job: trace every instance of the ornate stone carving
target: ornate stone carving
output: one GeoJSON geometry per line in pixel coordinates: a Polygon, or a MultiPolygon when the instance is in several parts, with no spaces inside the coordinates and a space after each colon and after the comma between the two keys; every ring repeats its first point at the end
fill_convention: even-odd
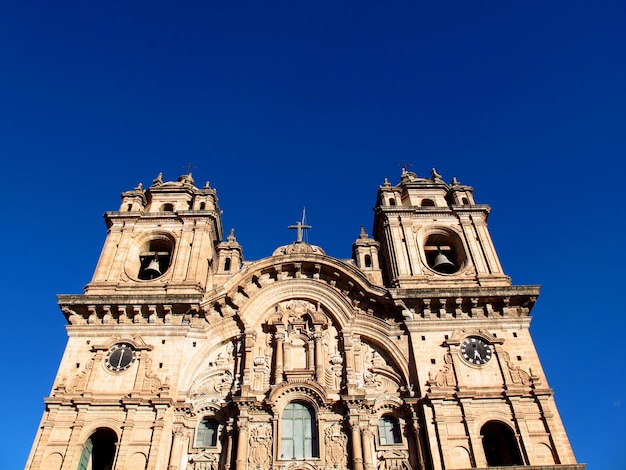
{"type": "Polygon", "coordinates": [[[143,383],[141,391],[145,393],[154,393],[162,389],[162,383],[155,373],[151,371],[152,359],[149,357],[145,357],[145,379],[143,383]]]}
{"type": "Polygon", "coordinates": [[[200,453],[192,456],[189,460],[190,464],[188,468],[190,470],[218,470],[219,466],[219,455],[215,453],[200,453]]]}
{"type": "Polygon", "coordinates": [[[389,451],[379,451],[377,455],[378,461],[378,470],[412,470],[408,458],[408,452],[404,450],[391,450],[389,451]]]}
{"type": "Polygon", "coordinates": [[[374,347],[366,343],[361,343],[363,354],[363,370],[356,376],[360,387],[368,388],[377,393],[384,392],[395,392],[399,390],[401,385],[401,379],[399,374],[394,370],[374,347]]]}
{"type": "Polygon", "coordinates": [[[452,357],[450,353],[447,353],[444,357],[445,366],[436,374],[434,380],[429,380],[428,385],[432,387],[455,387],[457,384],[456,380],[452,366],[452,357]]]}
{"type": "Polygon", "coordinates": [[[347,448],[347,437],[343,432],[339,423],[334,423],[325,430],[325,435],[324,439],[327,464],[337,468],[345,468],[347,464],[347,456],[346,452],[347,448]]]}
{"type": "Polygon", "coordinates": [[[91,369],[93,368],[93,361],[89,361],[86,365],[84,369],[77,375],[75,377],[67,387],[67,392],[72,393],[83,392],[86,388],[91,369]]]}
{"type": "Polygon", "coordinates": [[[533,381],[529,373],[525,372],[521,367],[515,366],[511,362],[509,354],[505,351],[500,351],[506,364],[511,378],[512,383],[517,384],[528,386],[532,385],[533,381]]]}
{"type": "Polygon", "coordinates": [[[269,468],[271,456],[272,444],[272,430],[269,424],[265,423],[251,428],[249,442],[250,447],[249,454],[249,463],[251,467],[259,469],[269,468]]]}

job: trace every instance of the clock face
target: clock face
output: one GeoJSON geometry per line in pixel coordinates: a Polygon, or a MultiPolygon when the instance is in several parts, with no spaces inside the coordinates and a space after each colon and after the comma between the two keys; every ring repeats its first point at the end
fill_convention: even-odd
{"type": "Polygon", "coordinates": [[[462,358],[471,364],[481,365],[485,364],[490,360],[492,355],[491,346],[481,338],[477,337],[467,337],[461,344],[460,350],[462,358]]]}
{"type": "Polygon", "coordinates": [[[108,351],[105,362],[106,367],[110,370],[117,372],[127,370],[132,364],[136,357],[136,353],[134,349],[130,344],[122,343],[115,345],[108,351]]]}

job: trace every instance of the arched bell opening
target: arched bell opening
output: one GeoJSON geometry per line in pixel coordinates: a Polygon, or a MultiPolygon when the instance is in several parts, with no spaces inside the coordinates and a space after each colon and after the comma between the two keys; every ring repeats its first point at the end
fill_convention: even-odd
{"type": "Polygon", "coordinates": [[[99,428],[88,438],[83,447],[79,463],[78,470],[112,470],[114,464],[118,439],[115,432],[108,428],[99,428]]]}
{"type": "Polygon", "coordinates": [[[364,260],[365,268],[371,268],[372,266],[372,259],[371,255],[367,254],[364,256],[364,260]]]}
{"type": "Polygon", "coordinates": [[[140,264],[138,278],[142,280],[150,280],[155,279],[163,275],[169,268],[171,261],[173,249],[173,243],[169,238],[162,237],[147,241],[141,249],[139,254],[140,264]]]}
{"type": "Polygon", "coordinates": [[[509,426],[504,423],[497,421],[489,421],[482,426],[481,431],[483,446],[487,463],[489,467],[500,466],[524,465],[522,459],[514,432],[509,426]]]}
{"type": "Polygon", "coordinates": [[[428,266],[435,271],[442,274],[453,274],[464,268],[466,264],[466,258],[462,243],[458,235],[451,232],[442,230],[427,236],[424,246],[424,252],[428,266]]]}

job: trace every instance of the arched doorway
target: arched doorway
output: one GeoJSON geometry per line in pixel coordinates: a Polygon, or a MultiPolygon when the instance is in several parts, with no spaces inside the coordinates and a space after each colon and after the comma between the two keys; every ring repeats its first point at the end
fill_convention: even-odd
{"type": "Polygon", "coordinates": [[[107,428],[100,428],[95,431],[87,440],[84,445],[79,464],[78,470],[112,470],[116,453],[117,436],[115,432],[107,428]]]}
{"type": "Polygon", "coordinates": [[[484,451],[488,466],[502,466],[523,465],[523,463],[515,435],[512,429],[504,423],[497,421],[489,421],[482,426],[481,433],[484,451]]]}

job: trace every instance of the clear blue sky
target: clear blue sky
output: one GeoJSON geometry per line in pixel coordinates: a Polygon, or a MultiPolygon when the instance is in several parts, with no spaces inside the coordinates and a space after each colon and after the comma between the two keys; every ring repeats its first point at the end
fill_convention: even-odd
{"type": "Polygon", "coordinates": [[[490,228],[503,265],[515,284],[543,284],[543,290],[535,309],[532,332],[577,458],[591,470],[622,469],[626,458],[626,386],[623,335],[626,319],[623,297],[625,254],[616,244],[624,239],[624,191],[626,132],[626,4],[622,1],[362,1],[272,2],[220,1],[173,2],[157,1],[108,2],[5,0],[0,10],[0,132],[3,270],[4,378],[1,388],[3,435],[0,445],[0,469],[23,468],[65,345],[64,319],[56,304],[56,293],[79,293],[91,278],[106,232],[101,213],[119,208],[119,194],[163,172],[165,179],[176,179],[191,161],[197,185],[209,180],[218,191],[226,231],[234,227],[247,261],[264,257],[295,236],[285,227],[297,220],[306,205],[310,240],[334,257],[349,258],[361,224],[371,233],[375,192],[385,177],[397,184],[403,160],[423,177],[435,166],[447,182],[454,177],[475,187],[476,201],[493,206],[490,228]]]}

